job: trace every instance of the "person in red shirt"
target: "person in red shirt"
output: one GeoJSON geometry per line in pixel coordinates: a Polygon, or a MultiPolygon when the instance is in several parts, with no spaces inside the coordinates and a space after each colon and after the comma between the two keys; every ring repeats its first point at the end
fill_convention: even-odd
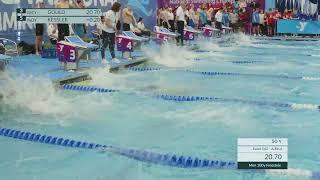
{"type": "Polygon", "coordinates": [[[284,20],[285,19],[291,19],[290,16],[290,14],[288,10],[286,8],[282,16],[284,20]]]}
{"type": "Polygon", "coordinates": [[[270,7],[268,14],[267,12],[266,20],[267,26],[268,36],[272,36],[274,31],[273,28],[274,30],[274,13],[271,9],[270,7]]]}
{"type": "Polygon", "coordinates": [[[279,9],[275,9],[275,12],[273,17],[274,21],[274,26],[273,30],[274,30],[273,34],[277,34],[277,21],[280,19],[282,19],[282,15],[281,14],[278,10],[279,9]]]}
{"type": "Polygon", "coordinates": [[[239,16],[239,23],[240,27],[243,32],[246,32],[246,28],[245,27],[249,20],[248,14],[246,12],[245,13],[243,9],[240,9],[239,16]]]}

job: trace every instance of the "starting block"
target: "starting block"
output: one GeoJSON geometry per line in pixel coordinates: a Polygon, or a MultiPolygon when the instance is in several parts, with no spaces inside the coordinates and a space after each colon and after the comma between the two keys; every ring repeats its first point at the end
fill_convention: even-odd
{"type": "Polygon", "coordinates": [[[122,34],[117,36],[116,39],[117,46],[117,50],[122,52],[122,58],[124,58],[124,54],[124,53],[129,52],[129,57],[125,57],[126,58],[132,58],[132,54],[131,53],[136,49],[140,50],[141,48],[141,44],[149,40],[149,38],[146,38],[138,36],[132,32],[130,31],[124,31],[122,34]]]}
{"type": "Polygon", "coordinates": [[[64,64],[64,69],[67,70],[78,70],[79,68],[79,64],[80,60],[87,60],[87,61],[91,59],[91,51],[98,48],[98,45],[96,45],[84,42],[80,37],[76,36],[69,36],[65,37],[66,41],[59,41],[56,46],[57,49],[58,61],[64,64]]]}
{"type": "Polygon", "coordinates": [[[157,42],[161,44],[175,38],[179,36],[178,34],[174,33],[167,29],[162,27],[156,26],[154,27],[154,31],[156,34],[156,42],[157,42]]]}
{"type": "Polygon", "coordinates": [[[230,34],[231,33],[233,29],[229,27],[222,25],[222,28],[225,34],[230,34]]]}
{"type": "Polygon", "coordinates": [[[200,32],[189,26],[188,25],[185,29],[184,27],[184,40],[188,41],[192,41],[195,40],[195,36],[197,36],[200,32]]]}
{"type": "Polygon", "coordinates": [[[218,32],[219,34],[220,30],[207,25],[203,27],[202,28],[202,33],[204,37],[216,37],[217,35],[218,32]]]}

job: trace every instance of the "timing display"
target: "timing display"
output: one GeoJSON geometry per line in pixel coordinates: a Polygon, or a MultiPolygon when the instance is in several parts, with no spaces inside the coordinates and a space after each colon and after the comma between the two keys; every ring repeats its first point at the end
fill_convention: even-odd
{"type": "Polygon", "coordinates": [[[238,138],[238,168],[241,169],[288,169],[288,139],[284,138],[258,139],[260,138],[238,138]]]}
{"type": "Polygon", "coordinates": [[[102,12],[101,9],[94,8],[88,9],[61,9],[63,8],[55,9],[56,8],[51,9],[47,9],[43,8],[44,9],[32,8],[18,8],[17,10],[17,14],[21,14],[25,16],[43,17],[46,16],[71,16],[75,17],[88,16],[102,16],[102,12]]]}
{"type": "Polygon", "coordinates": [[[23,8],[19,8],[16,10],[17,14],[17,21],[20,21],[30,23],[84,23],[100,23],[100,17],[102,16],[102,12],[101,9],[92,8],[90,9],[47,9],[23,8]]]}

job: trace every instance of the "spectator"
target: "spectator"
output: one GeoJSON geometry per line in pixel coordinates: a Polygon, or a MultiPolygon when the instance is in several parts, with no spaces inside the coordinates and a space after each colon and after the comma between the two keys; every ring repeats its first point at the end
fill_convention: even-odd
{"type": "Polygon", "coordinates": [[[281,13],[277,10],[279,9],[275,9],[274,16],[273,15],[274,19],[274,26],[273,24],[274,29],[273,27],[274,31],[273,34],[277,34],[277,21],[280,19],[282,19],[281,13]]]}
{"type": "Polygon", "coordinates": [[[266,35],[271,36],[272,36],[274,31],[274,13],[273,13],[271,8],[270,8],[268,13],[267,14],[267,18],[266,18],[268,34],[266,35]]]}
{"type": "Polygon", "coordinates": [[[266,30],[265,29],[265,14],[263,10],[261,8],[259,15],[259,35],[265,35],[266,30]]]}
{"type": "Polygon", "coordinates": [[[238,25],[239,17],[237,13],[236,14],[236,10],[234,10],[234,11],[230,13],[230,25],[232,26],[230,26],[233,30],[235,33],[238,29],[237,30],[238,25]]]}
{"type": "Polygon", "coordinates": [[[195,10],[194,9],[194,5],[192,4],[190,5],[189,14],[189,24],[188,22],[189,26],[190,26],[194,28],[195,28],[196,20],[195,16],[196,16],[195,10]]]}
{"type": "Polygon", "coordinates": [[[105,55],[105,51],[107,46],[109,46],[110,53],[112,58],[112,61],[116,63],[119,63],[119,59],[118,61],[115,57],[115,52],[114,48],[115,42],[115,38],[117,29],[116,25],[118,20],[117,17],[118,17],[117,14],[120,10],[121,6],[121,4],[117,2],[115,2],[112,6],[111,10],[107,11],[107,12],[105,15],[105,21],[102,27],[102,37],[101,35],[102,41],[101,55],[102,57],[102,63],[107,63],[105,55]]]}
{"type": "Polygon", "coordinates": [[[240,9],[240,5],[238,1],[239,0],[235,0],[234,7],[234,13],[237,14],[239,13],[240,9]]]}
{"type": "MultiPolygon", "coordinates": [[[[36,24],[36,30],[35,47],[36,55],[39,55],[39,52],[43,51],[42,50],[43,35],[44,31],[44,24],[36,24]]],[[[35,8],[45,8],[45,6],[43,0],[37,0],[35,6],[35,8]]]]}
{"type": "Polygon", "coordinates": [[[217,29],[222,30],[222,22],[223,16],[222,9],[219,9],[215,16],[216,24],[215,25],[217,29]]]}
{"type": "Polygon", "coordinates": [[[258,9],[254,9],[253,13],[252,14],[252,19],[253,35],[255,36],[259,34],[259,27],[260,17],[258,9]]]}
{"type": "Polygon", "coordinates": [[[207,25],[207,20],[208,20],[207,16],[207,12],[205,10],[205,5],[203,4],[199,14],[200,16],[200,20],[201,24],[200,22],[201,25],[199,26],[203,27],[207,25]]]}
{"type": "Polygon", "coordinates": [[[227,27],[231,26],[230,25],[230,20],[229,13],[227,9],[228,8],[225,8],[223,13],[222,16],[222,24],[227,27]]]}
{"type": "Polygon", "coordinates": [[[164,27],[171,30],[173,32],[175,32],[174,21],[174,15],[172,11],[172,8],[168,8],[165,12],[166,13],[165,16],[164,25],[165,23],[164,27]]]}
{"type": "Polygon", "coordinates": [[[210,26],[212,26],[212,21],[213,13],[213,9],[211,6],[207,11],[207,24],[210,26]]]}

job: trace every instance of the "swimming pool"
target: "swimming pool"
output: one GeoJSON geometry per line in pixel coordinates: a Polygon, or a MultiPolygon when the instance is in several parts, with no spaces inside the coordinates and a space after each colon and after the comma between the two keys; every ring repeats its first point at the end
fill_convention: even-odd
{"type": "MultiPolygon", "coordinates": [[[[251,40],[245,36],[236,36],[225,42],[209,42],[199,43],[203,51],[192,52],[172,46],[164,47],[160,52],[152,46],[147,49],[147,53],[154,61],[139,68],[155,68],[155,71],[141,71],[125,70],[113,75],[102,68],[88,70],[93,80],[75,84],[81,86],[90,86],[120,90],[112,93],[89,92],[66,90],[55,90],[47,74],[50,70],[47,64],[57,65],[56,60],[45,60],[32,56],[20,57],[13,62],[8,72],[9,76],[1,91],[5,96],[0,105],[0,126],[25,131],[127,148],[131,148],[161,153],[169,153],[202,158],[236,161],[236,140],[240,137],[269,138],[276,137],[284,137],[289,139],[289,168],[318,171],[320,156],[318,152],[320,135],[319,113],[317,108],[298,108],[276,107],[263,104],[246,102],[275,102],[318,105],[320,97],[318,90],[320,86],[319,61],[320,50],[318,42],[292,42],[251,40]],[[221,101],[165,101],[160,98],[155,98],[154,94],[163,95],[220,97],[221,101]],[[24,68],[28,62],[38,63],[38,66],[24,68]],[[240,99],[244,101],[227,101],[226,99],[240,99]],[[310,77],[308,78],[287,78],[285,77],[310,77]]],[[[10,179],[84,179],[293,179],[310,179],[302,176],[280,176],[235,170],[204,169],[186,169],[141,162],[112,153],[54,146],[0,137],[0,143],[2,148],[0,168],[0,173],[10,179]]]]}

